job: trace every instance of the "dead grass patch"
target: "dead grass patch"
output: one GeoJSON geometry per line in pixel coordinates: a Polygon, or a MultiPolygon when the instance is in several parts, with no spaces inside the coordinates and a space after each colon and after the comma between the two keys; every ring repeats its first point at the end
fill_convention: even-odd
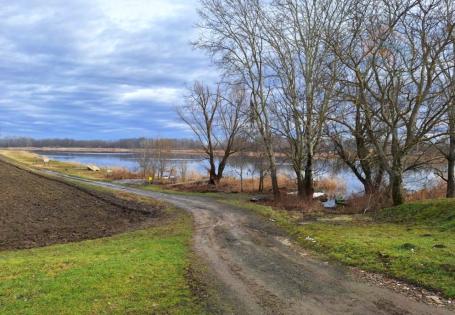
{"type": "Polygon", "coordinates": [[[390,207],[392,204],[387,192],[385,188],[384,188],[375,193],[367,195],[361,194],[354,195],[350,197],[347,201],[346,206],[341,206],[336,209],[337,213],[348,214],[368,213],[375,212],[386,207],[390,207]]]}
{"type": "Polygon", "coordinates": [[[323,178],[319,180],[315,181],[315,190],[323,192],[330,196],[334,196],[338,195],[343,194],[346,192],[346,184],[343,182],[338,178],[330,178],[326,177],[328,178],[323,178]]]}
{"type": "Polygon", "coordinates": [[[446,196],[447,184],[443,181],[442,180],[435,186],[430,188],[426,188],[410,193],[407,194],[406,199],[408,201],[417,201],[429,199],[435,199],[442,198],[446,196]]]}
{"type": "Polygon", "coordinates": [[[276,209],[286,210],[288,211],[302,213],[308,213],[323,212],[324,208],[321,202],[313,199],[311,200],[302,199],[295,195],[282,195],[279,200],[264,200],[259,202],[260,204],[270,206],[276,209]]]}
{"type": "Polygon", "coordinates": [[[126,169],[122,168],[115,168],[110,170],[110,172],[106,172],[106,178],[111,180],[115,180],[134,179],[141,179],[143,178],[143,174],[135,173],[137,172],[132,172],[126,169]]]}

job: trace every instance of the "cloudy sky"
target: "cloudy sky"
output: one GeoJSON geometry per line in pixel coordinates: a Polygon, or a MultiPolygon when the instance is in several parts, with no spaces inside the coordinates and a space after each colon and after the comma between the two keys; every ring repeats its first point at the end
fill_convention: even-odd
{"type": "Polygon", "coordinates": [[[186,137],[191,135],[176,116],[174,108],[181,102],[181,96],[186,86],[196,79],[213,80],[214,69],[210,67],[208,58],[201,52],[193,50],[190,43],[197,33],[193,26],[197,21],[197,0],[40,0],[0,0],[0,137],[11,136],[29,136],[37,138],[54,137],[67,137],[79,139],[112,139],[143,136],[186,137]]]}

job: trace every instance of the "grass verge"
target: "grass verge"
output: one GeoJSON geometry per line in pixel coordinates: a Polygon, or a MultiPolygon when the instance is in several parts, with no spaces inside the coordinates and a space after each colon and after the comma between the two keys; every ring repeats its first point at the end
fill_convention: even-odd
{"type": "Polygon", "coordinates": [[[177,210],[167,209],[166,218],[155,226],[142,230],[122,234],[107,238],[27,250],[0,252],[0,314],[142,314],[146,313],[169,314],[198,314],[204,312],[192,293],[187,273],[190,263],[190,243],[192,231],[191,216],[177,210]]]}
{"type": "Polygon", "coordinates": [[[87,169],[87,167],[81,164],[75,163],[55,161],[53,160],[48,163],[44,163],[41,156],[31,152],[26,151],[8,150],[0,150],[0,154],[10,160],[28,167],[40,170],[49,170],[62,173],[69,175],[88,179],[97,180],[106,180],[107,176],[107,169],[102,169],[98,172],[94,172],[87,169]]]}
{"type": "Polygon", "coordinates": [[[356,266],[370,271],[384,273],[390,276],[441,292],[445,296],[451,298],[455,297],[455,229],[451,228],[455,219],[455,200],[438,200],[419,202],[385,210],[377,217],[359,216],[323,216],[318,219],[304,222],[297,218],[287,211],[276,210],[269,207],[234,199],[221,201],[236,206],[246,208],[273,220],[282,227],[302,246],[310,249],[351,266],[356,266]],[[412,220],[416,216],[421,219],[412,220]]]}

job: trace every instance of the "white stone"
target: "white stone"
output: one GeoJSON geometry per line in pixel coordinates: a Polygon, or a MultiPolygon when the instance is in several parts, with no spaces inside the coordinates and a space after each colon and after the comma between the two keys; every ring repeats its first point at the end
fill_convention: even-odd
{"type": "Polygon", "coordinates": [[[442,302],[438,296],[427,296],[427,298],[438,304],[442,304],[442,302]]]}
{"type": "Polygon", "coordinates": [[[95,165],[89,164],[88,166],[87,164],[87,169],[92,171],[96,172],[100,171],[100,168],[95,165]]]}

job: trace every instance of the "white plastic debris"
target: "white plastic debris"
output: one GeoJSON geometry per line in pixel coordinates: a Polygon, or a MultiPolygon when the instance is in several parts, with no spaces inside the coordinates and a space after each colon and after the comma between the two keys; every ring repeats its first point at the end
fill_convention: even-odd
{"type": "Polygon", "coordinates": [[[317,241],[313,238],[309,236],[308,235],[305,239],[305,240],[310,241],[314,243],[317,241]]]}

